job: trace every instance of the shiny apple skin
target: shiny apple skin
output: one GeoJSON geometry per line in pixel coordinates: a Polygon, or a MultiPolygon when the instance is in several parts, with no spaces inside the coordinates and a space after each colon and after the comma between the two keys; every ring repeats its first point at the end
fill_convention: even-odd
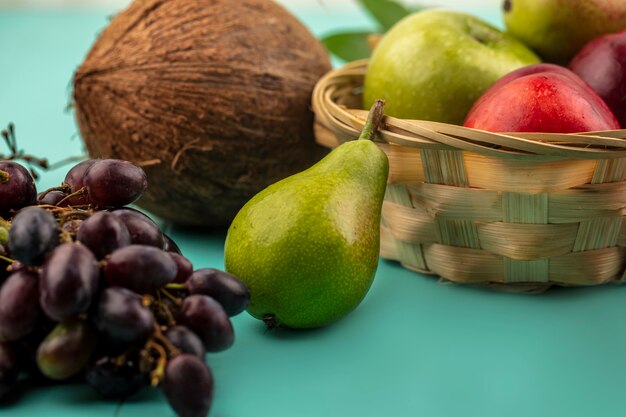
{"type": "Polygon", "coordinates": [[[586,44],[572,60],[569,67],[575,73],[588,83],[613,111],[622,128],[626,128],[626,29],[619,32],[599,37],[586,44]]]}

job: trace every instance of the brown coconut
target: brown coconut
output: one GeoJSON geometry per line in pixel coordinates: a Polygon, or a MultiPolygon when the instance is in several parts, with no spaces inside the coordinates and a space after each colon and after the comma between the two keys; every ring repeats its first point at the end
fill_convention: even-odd
{"type": "Polygon", "coordinates": [[[74,106],[79,129],[91,157],[120,158],[144,165],[150,185],[138,204],[165,220],[182,225],[219,226],[228,225],[237,212],[253,195],[270,184],[306,168],[321,158],[325,151],[315,143],[313,133],[313,115],[309,107],[312,89],[319,78],[330,69],[327,53],[316,38],[289,12],[270,0],[137,0],[116,16],[98,38],[74,77],[74,106]]]}

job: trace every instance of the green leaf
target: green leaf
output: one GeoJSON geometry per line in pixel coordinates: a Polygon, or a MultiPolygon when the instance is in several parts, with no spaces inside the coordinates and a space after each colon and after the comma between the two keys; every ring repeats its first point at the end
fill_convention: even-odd
{"type": "Polygon", "coordinates": [[[368,41],[368,36],[372,33],[363,31],[364,32],[345,32],[332,34],[322,38],[322,42],[329,51],[338,57],[348,62],[369,57],[371,52],[368,41]]]}
{"type": "Polygon", "coordinates": [[[402,18],[412,13],[413,10],[398,2],[393,0],[357,0],[361,5],[380,25],[386,31],[402,18]]]}

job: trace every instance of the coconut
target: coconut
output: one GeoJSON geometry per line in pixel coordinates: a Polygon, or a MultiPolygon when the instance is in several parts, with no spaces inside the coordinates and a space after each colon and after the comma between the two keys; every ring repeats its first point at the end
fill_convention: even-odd
{"type": "Polygon", "coordinates": [[[328,55],[319,41],[287,10],[270,0],[138,0],[114,17],[98,38],[74,76],[73,95],[76,121],[90,157],[126,159],[144,167],[150,187],[137,204],[163,219],[180,225],[227,226],[247,200],[268,185],[308,167],[321,158],[326,151],[314,142],[313,115],[310,108],[311,93],[317,80],[330,69],[328,55]]]}

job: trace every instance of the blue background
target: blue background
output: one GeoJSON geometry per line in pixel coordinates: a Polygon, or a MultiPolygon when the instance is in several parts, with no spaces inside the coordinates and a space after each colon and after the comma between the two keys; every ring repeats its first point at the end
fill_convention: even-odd
{"type": "MultiPolygon", "coordinates": [[[[361,306],[345,319],[324,329],[297,332],[281,330],[266,332],[262,324],[244,313],[233,319],[238,340],[230,350],[207,356],[217,382],[212,417],[293,417],[464,416],[468,417],[525,416],[626,416],[626,292],[625,288],[611,285],[600,288],[555,290],[539,296],[510,295],[483,289],[439,284],[436,279],[411,272],[392,262],[381,261],[374,285],[361,306]]],[[[20,146],[53,162],[83,153],[71,112],[65,111],[71,97],[70,79],[99,32],[113,11],[94,12],[5,12],[0,15],[0,125],[15,122],[20,146]]],[[[174,417],[159,390],[147,390],[122,404],[102,401],[85,384],[32,389],[13,406],[0,408],[0,415],[15,417],[133,416],[174,417]]],[[[223,267],[223,231],[200,233],[166,226],[196,267],[223,267]]],[[[342,15],[292,9],[318,35],[337,28],[372,26],[364,15],[342,15]]],[[[44,173],[37,186],[41,189],[60,184],[67,167],[44,173]]],[[[477,11],[494,23],[500,23],[497,11],[477,11]]]]}

